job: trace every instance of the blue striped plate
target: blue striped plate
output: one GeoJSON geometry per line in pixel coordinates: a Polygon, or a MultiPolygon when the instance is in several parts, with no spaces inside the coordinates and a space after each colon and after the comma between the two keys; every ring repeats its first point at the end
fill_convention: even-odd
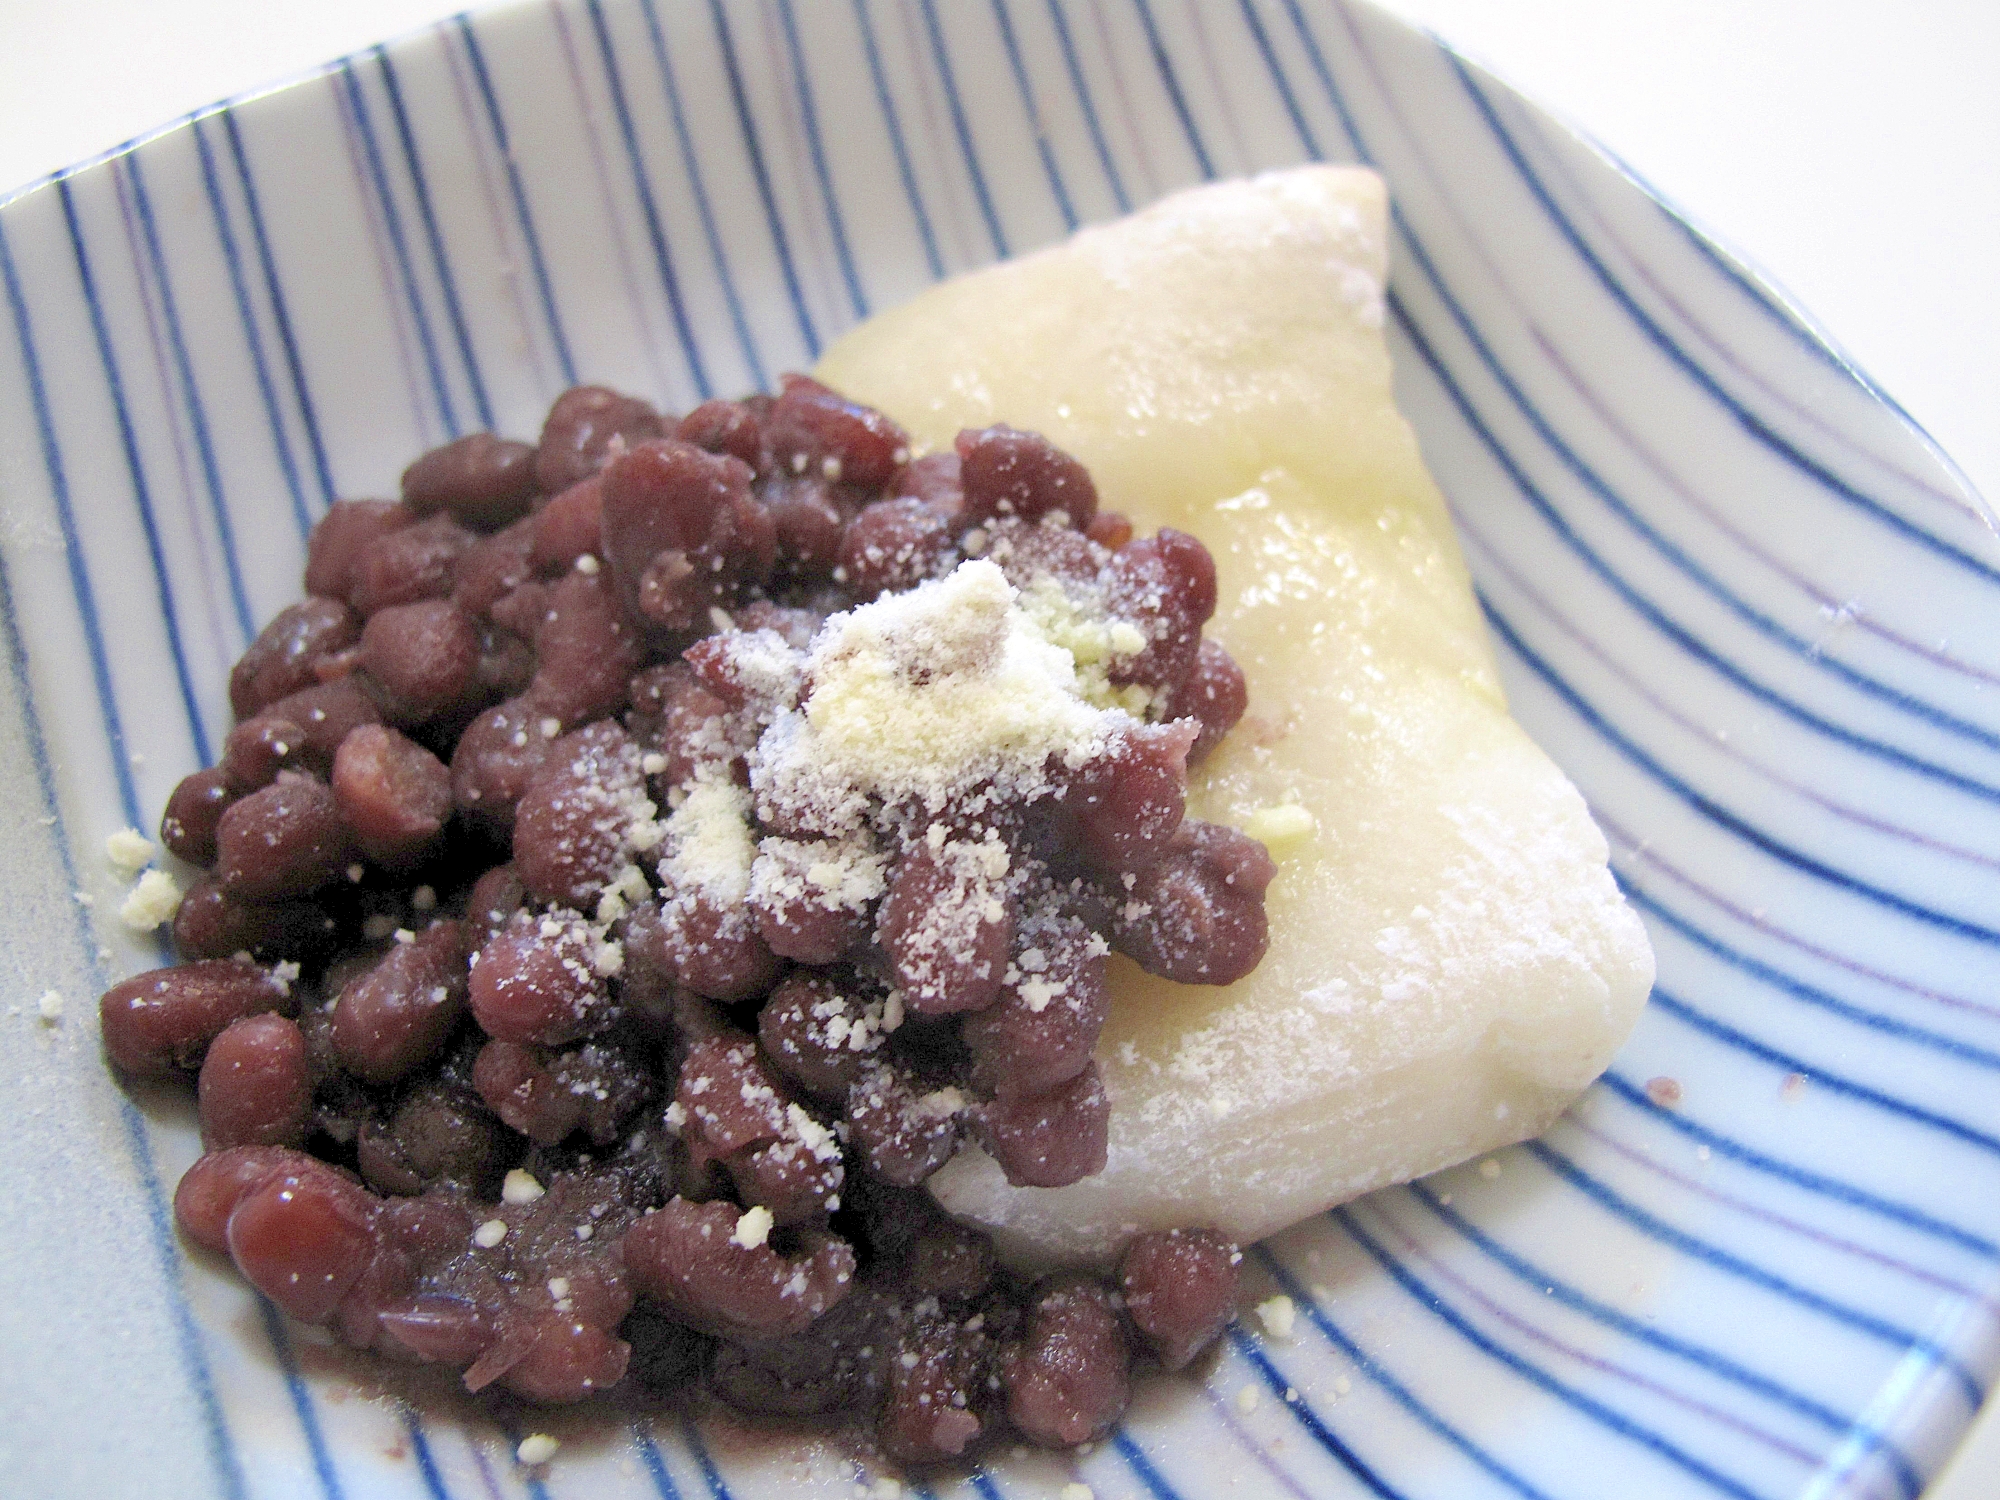
{"type": "Polygon", "coordinates": [[[1392,330],[1401,397],[1456,511],[1519,714],[1591,799],[1661,958],[1657,997],[1609,1075],[1543,1140],[1298,1226],[1251,1257],[1252,1300],[1282,1288],[1305,1309],[1288,1338],[1241,1326],[1203,1384],[1155,1382],[1109,1442],[1069,1458],[1001,1451],[938,1494],[1146,1496],[1915,1497],[1993,1379],[2000,1220],[2000,551],[1982,504],[1906,419],[1791,306],[1590,148],[1433,42],[1341,0],[554,0],[459,20],[190,121],[0,207],[0,599],[9,668],[0,720],[0,919],[16,989],[0,1040],[13,1166],[4,1189],[0,1487],[12,1493],[349,1497],[851,1495],[880,1479],[835,1443],[606,1411],[535,1417],[566,1442],[547,1471],[514,1465],[519,1426],[288,1328],[170,1229],[166,1194],[197,1148],[185,1099],[119,1091],[98,1061],[91,1001],[108,980],[160,959],[122,931],[104,836],[154,821],[175,779],[209,760],[226,726],[225,671],[255,626],[294,594],[304,532],[333,496],[385,492],[409,455],[473,427],[531,433],[551,396],[580,377],[634,387],[677,409],[808,363],[832,334],[941,276],[1042,243],[1191,181],[1316,157],[1377,163],[1398,199],[1392,330]]]}

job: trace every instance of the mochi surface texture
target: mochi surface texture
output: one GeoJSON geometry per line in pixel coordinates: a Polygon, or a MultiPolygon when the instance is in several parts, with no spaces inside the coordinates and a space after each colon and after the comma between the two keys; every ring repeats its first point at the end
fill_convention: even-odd
{"type": "Polygon", "coordinates": [[[946,1209],[991,1231],[1003,1256],[1023,1267],[1109,1261],[1138,1229],[1211,1224],[1247,1243],[1373,1188],[1409,1180],[1540,1132],[1606,1065],[1635,1022],[1654,977],[1649,943],[1607,872],[1607,845],[1571,783],[1511,719],[1447,510],[1394,403],[1383,331],[1387,201],[1379,178],[1363,169],[1313,167],[1196,188],[1044,251],[947,282],[858,328],[829,350],[817,374],[839,391],[890,412],[929,448],[996,421],[1042,432],[1090,467],[1104,506],[1126,511],[1142,533],[1167,524],[1202,537],[1218,561],[1221,601],[1209,628],[1247,672],[1250,714],[1190,779],[1189,814],[1271,834],[1270,952],[1253,974],[1228,988],[1177,986],[1112,959],[1112,1013],[1097,1054],[1114,1107],[1104,1173],[1061,1189],[1012,1188],[984,1152],[968,1148],[930,1181],[946,1209]]]}

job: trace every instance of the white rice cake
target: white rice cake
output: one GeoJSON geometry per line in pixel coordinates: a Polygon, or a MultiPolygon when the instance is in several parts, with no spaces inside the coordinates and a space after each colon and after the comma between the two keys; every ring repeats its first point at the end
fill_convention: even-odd
{"type": "Polygon", "coordinates": [[[985,1153],[969,1148],[932,1179],[932,1192],[954,1214],[987,1228],[1017,1265],[1106,1261],[1139,1228],[1214,1224],[1247,1243],[1378,1186],[1406,1181],[1540,1132],[1603,1069],[1634,1023],[1654,977],[1648,940],[1607,873],[1607,847],[1574,787],[1510,717],[1447,510],[1393,401],[1383,328],[1387,201],[1379,178],[1363,169],[1314,167],[1197,188],[1053,248],[943,284],[847,335],[817,372],[838,390],[889,411],[927,447],[996,421],[1043,432],[1090,467],[1105,505],[1126,511],[1142,531],[1169,524],[1201,536],[1218,559],[1221,604],[1209,628],[1245,668],[1251,712],[1191,781],[1190,814],[1268,834],[1280,871],[1269,892],[1270,951],[1256,972],[1229,988],[1179,987],[1113,958],[1113,1011],[1097,1054],[1114,1107],[1104,1173],[1060,1190],[1011,1188],[985,1153]]]}

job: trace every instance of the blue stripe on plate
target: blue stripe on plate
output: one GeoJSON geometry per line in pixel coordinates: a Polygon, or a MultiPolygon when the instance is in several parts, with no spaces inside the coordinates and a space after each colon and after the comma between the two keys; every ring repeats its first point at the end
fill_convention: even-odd
{"type": "Polygon", "coordinates": [[[245,642],[255,635],[260,624],[253,619],[236,550],[230,511],[202,397],[183,334],[180,313],[145,182],[141,157],[135,153],[112,164],[123,168],[130,185],[152,279],[158,291],[174,367],[210,505],[210,512],[218,531],[225,558],[231,602],[245,642]]]}
{"type": "Polygon", "coordinates": [[[204,189],[222,255],[228,270],[234,302],[272,442],[273,453],[282,474],[301,539],[309,532],[312,520],[305,497],[301,473],[287,433],[269,363],[254,311],[240,249],[224,195],[219,171],[203,118],[192,120],[189,130],[197,149],[204,189]]]}
{"type": "Polygon", "coordinates": [[[323,504],[335,497],[336,489],[289,313],[286,298],[269,240],[257,190],[234,109],[223,107],[216,116],[222,121],[252,230],[252,236],[292,387],[306,433],[323,504]]]}
{"type": "Polygon", "coordinates": [[[519,166],[514,154],[504,116],[478,38],[477,29],[471,17],[460,16],[457,24],[495,143],[499,150],[516,218],[528,251],[539,299],[565,384],[576,385],[579,378],[519,166]]]}
{"type": "Polygon", "coordinates": [[[378,46],[372,53],[379,68],[433,268],[445,306],[445,312],[482,427],[490,431],[495,421],[473,342],[465,320],[453,270],[440,231],[418,145],[408,117],[394,65],[386,49],[378,46]]]}

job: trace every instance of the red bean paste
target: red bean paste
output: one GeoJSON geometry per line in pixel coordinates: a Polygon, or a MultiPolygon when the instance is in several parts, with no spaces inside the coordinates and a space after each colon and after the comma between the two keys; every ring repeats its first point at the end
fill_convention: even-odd
{"type": "Polygon", "coordinates": [[[405,471],[400,501],[338,501],[310,537],[304,599],[269,623],[230,676],[236,723],[218,765],[180,783],[161,825],[169,849],[202,869],[174,922],[183,963],[120,983],[101,1002],[106,1052],[128,1075],[196,1074],[204,1147],[175,1196],[179,1223],[287,1313],[389,1358],[460,1368],[466,1387],[566,1403],[615,1386],[660,1397],[701,1390],[744,1412],[871,1422],[886,1453],[914,1466],[949,1460],[1003,1429],[1054,1447],[1094,1440],[1124,1411],[1134,1361],[1185,1366],[1231,1317],[1237,1251],[1203,1228],[1139,1235],[1115,1275],[1018,1280],[921,1189],[926,1178],[972,1139],[1019,1185],[1059,1187],[1104,1166],[1109,1104],[1093,1060],[1113,950],[1170,980],[1228,984],[1262,957],[1269,856],[1243,834],[1183,816],[1186,773],[1244,712],[1244,676],[1202,629],[1216,602],[1212,557],[1183,532],[1136,537],[1076,461],[1039,436],[995,426],[916,458],[894,422],[795,375],[778,396],[707,402],[679,421],[601,387],[563,394],[534,446],[479,433],[430,452],[405,471]]]}

